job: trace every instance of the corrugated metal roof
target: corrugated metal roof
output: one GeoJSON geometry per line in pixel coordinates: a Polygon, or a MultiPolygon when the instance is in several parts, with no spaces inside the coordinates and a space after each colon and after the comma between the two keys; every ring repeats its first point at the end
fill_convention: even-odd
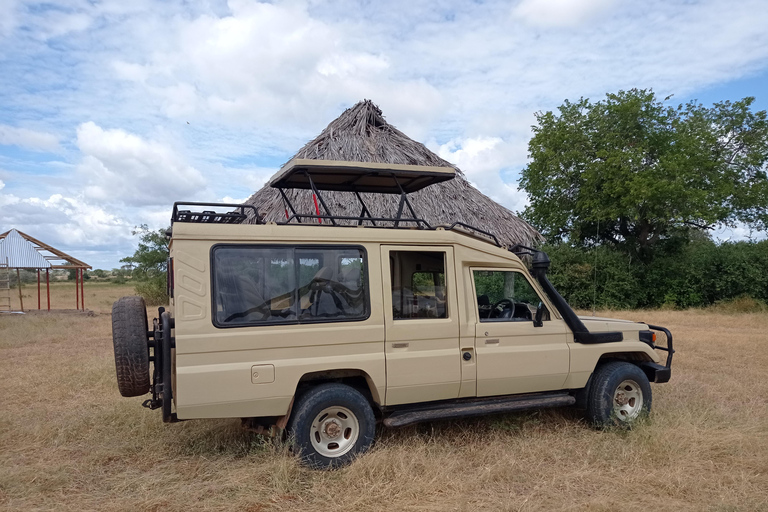
{"type": "Polygon", "coordinates": [[[52,265],[35,247],[32,243],[25,239],[13,228],[4,239],[0,240],[0,263],[6,262],[6,257],[10,268],[50,268],[52,265]]]}

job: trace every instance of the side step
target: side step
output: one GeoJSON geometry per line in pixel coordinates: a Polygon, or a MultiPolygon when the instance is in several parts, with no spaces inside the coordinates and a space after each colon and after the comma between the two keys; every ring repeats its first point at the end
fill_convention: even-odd
{"type": "Polygon", "coordinates": [[[482,399],[460,402],[453,402],[429,406],[424,408],[396,411],[383,420],[383,424],[388,427],[400,427],[426,421],[460,418],[517,411],[537,408],[570,406],[576,403],[576,398],[568,394],[559,393],[555,395],[550,394],[546,395],[482,399]]]}

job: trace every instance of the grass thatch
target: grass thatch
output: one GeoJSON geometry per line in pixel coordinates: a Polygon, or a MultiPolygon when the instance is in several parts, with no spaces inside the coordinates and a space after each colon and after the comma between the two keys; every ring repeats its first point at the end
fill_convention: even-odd
{"type": "MultiPolygon", "coordinates": [[[[448,167],[454,168],[457,174],[455,179],[426,188],[409,196],[418,217],[423,218],[433,226],[460,221],[496,234],[503,246],[523,243],[528,245],[544,239],[534,228],[472,186],[457,167],[436,155],[420,143],[413,140],[386,122],[380,109],[370,100],[365,100],[348,109],[326,127],[320,135],[305,145],[293,158],[298,159],[335,160],[448,167]]],[[[278,190],[265,186],[248,199],[247,204],[255,204],[266,221],[285,221],[284,205],[278,190]]],[[[360,213],[360,206],[353,193],[341,192],[323,192],[323,196],[333,215],[356,216],[360,213]]],[[[398,196],[383,194],[361,194],[373,217],[393,217],[397,210],[398,196]]],[[[286,194],[299,213],[315,213],[312,192],[306,190],[286,190],[286,194]]]]}

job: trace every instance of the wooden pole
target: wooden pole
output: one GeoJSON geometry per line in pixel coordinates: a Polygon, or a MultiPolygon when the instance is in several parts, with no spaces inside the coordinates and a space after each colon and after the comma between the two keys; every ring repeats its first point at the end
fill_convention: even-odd
{"type": "Polygon", "coordinates": [[[81,302],[82,310],[85,311],[84,296],[84,281],[85,281],[84,277],[85,269],[81,269],[81,302]]]}
{"type": "Polygon", "coordinates": [[[40,269],[37,269],[37,281],[38,301],[38,310],[42,309],[41,308],[41,302],[40,283],[40,269]]]}
{"type": "Polygon", "coordinates": [[[50,311],[50,298],[49,277],[49,269],[46,269],[46,279],[47,299],[47,303],[48,311],[50,311]]]}
{"type": "Polygon", "coordinates": [[[20,305],[20,309],[23,313],[24,310],[23,301],[22,291],[22,287],[20,277],[20,271],[17,267],[17,277],[19,293],[20,305]]]}

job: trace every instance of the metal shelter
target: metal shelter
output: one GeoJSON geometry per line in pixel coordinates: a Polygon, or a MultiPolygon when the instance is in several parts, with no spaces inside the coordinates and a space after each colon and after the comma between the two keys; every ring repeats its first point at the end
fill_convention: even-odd
{"type": "Polygon", "coordinates": [[[51,310],[50,299],[50,269],[75,269],[75,281],[76,309],[85,311],[84,302],[84,271],[93,267],[16,229],[12,229],[0,234],[0,311],[11,311],[10,290],[10,274],[12,269],[16,270],[19,291],[20,309],[24,310],[20,273],[21,269],[37,271],[38,309],[42,309],[41,304],[41,271],[45,269],[45,277],[47,301],[47,309],[51,310]]]}

